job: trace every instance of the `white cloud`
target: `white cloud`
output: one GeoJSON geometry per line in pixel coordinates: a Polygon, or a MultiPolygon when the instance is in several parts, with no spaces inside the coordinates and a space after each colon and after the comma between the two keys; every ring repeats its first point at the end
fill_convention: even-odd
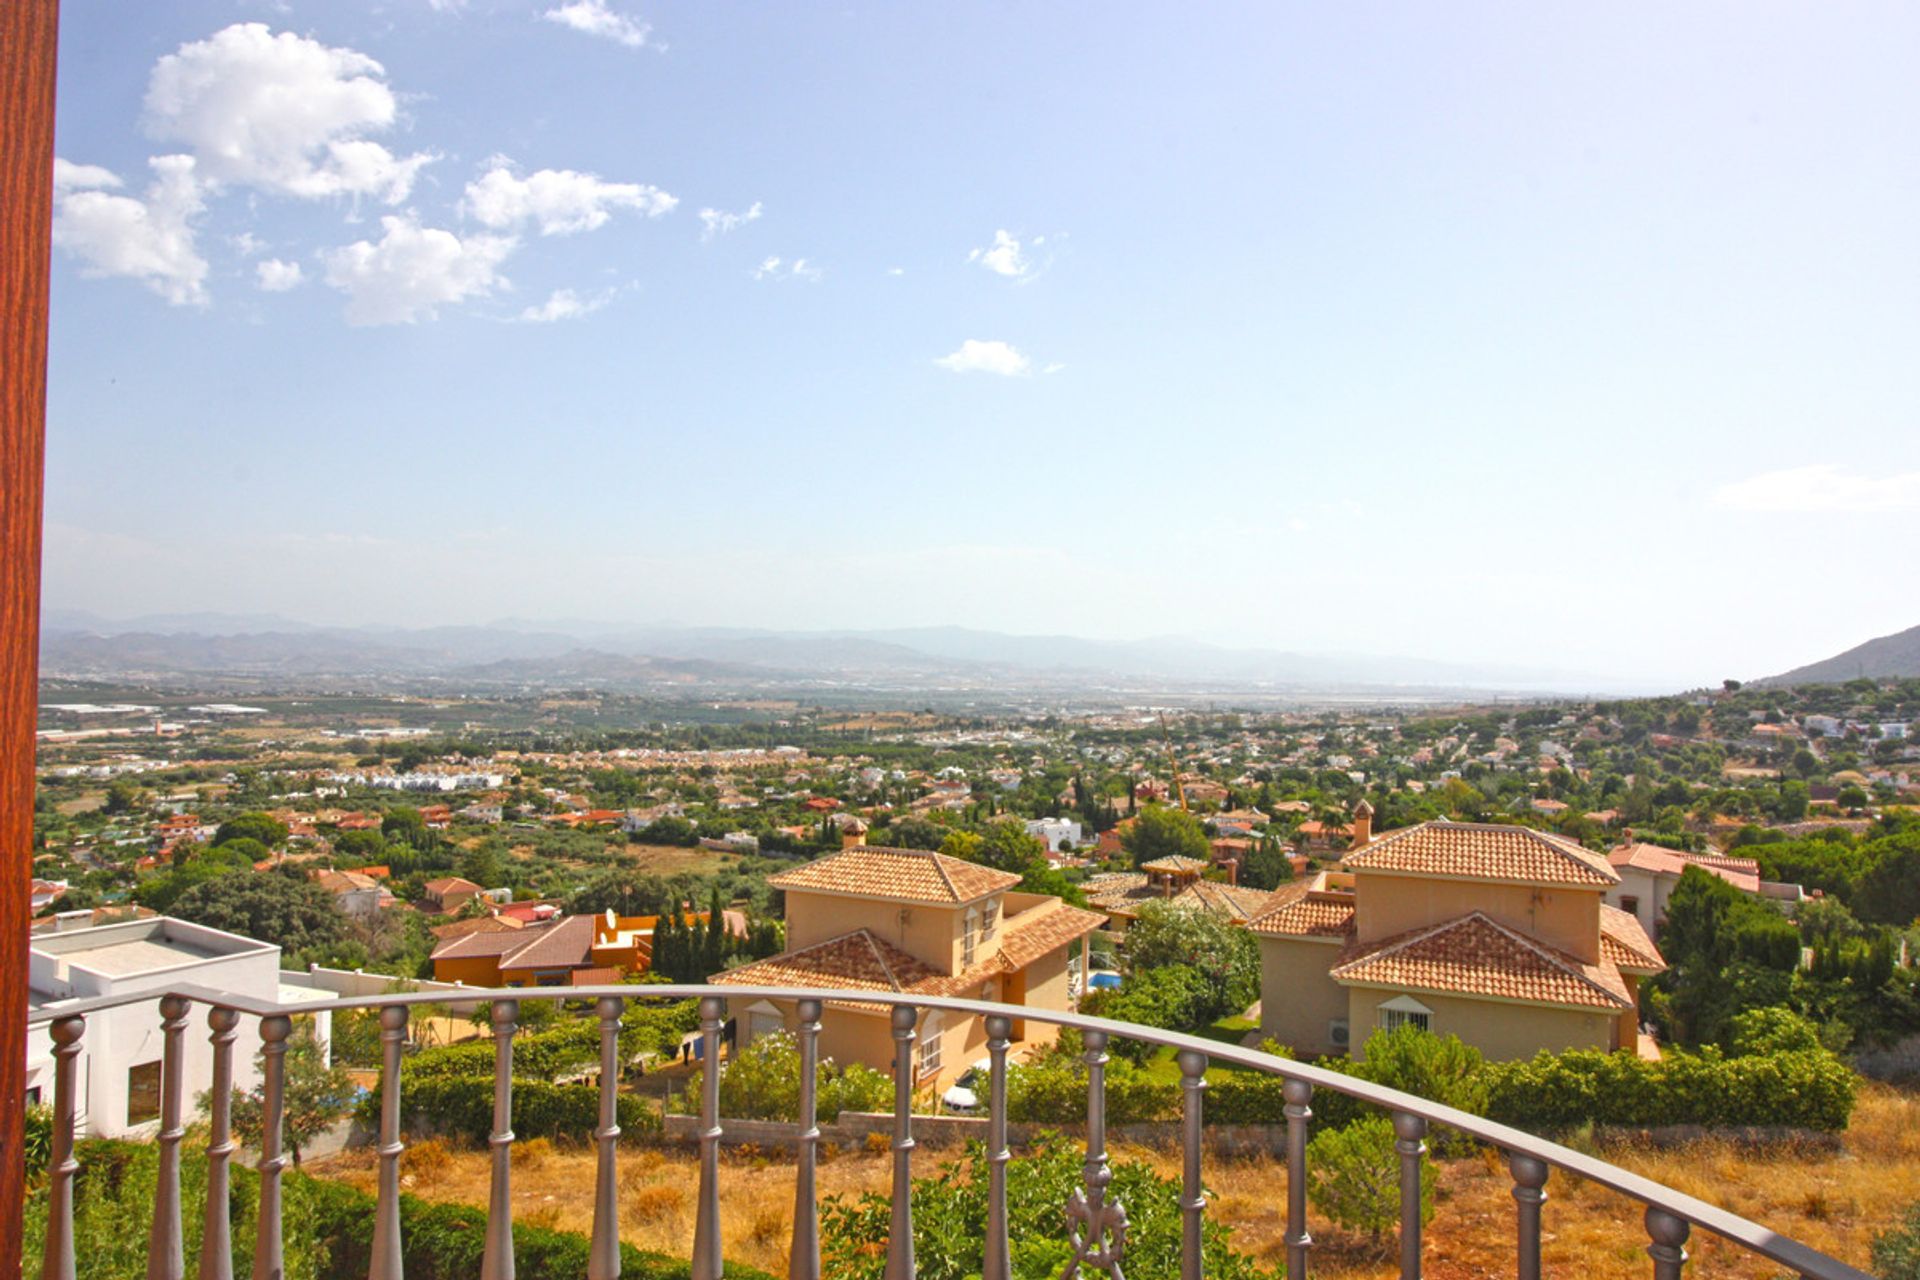
{"type": "Polygon", "coordinates": [[[989,248],[976,248],[969,253],[968,261],[977,263],[987,269],[1005,277],[1017,279],[1027,276],[1032,268],[1031,260],[1024,255],[1020,241],[1009,232],[1003,229],[995,231],[994,242],[989,248]]]}
{"type": "Polygon", "coordinates": [[[526,308],[518,316],[522,322],[544,324],[582,317],[604,307],[610,299],[605,294],[583,298],[575,290],[562,288],[554,291],[544,303],[526,308]]]}
{"type": "Polygon", "coordinates": [[[606,0],[572,0],[568,3],[545,11],[545,18],[594,37],[606,39],[630,48],[640,48],[648,45],[651,26],[610,8],[606,0]]]}
{"type": "Polygon", "coordinates": [[[235,24],[157,60],[145,95],[143,124],[150,137],[185,144],[194,154],[204,181],[251,186],[296,197],[371,196],[394,204],[406,198],[421,167],[433,160],[427,152],[401,158],[363,135],[391,128],[397,116],[396,100],[379,62],[352,49],[331,47],[287,31],[274,35],[264,23],[235,24]]]}
{"type": "Polygon", "coordinates": [[[300,263],[275,259],[266,259],[256,263],[257,284],[260,289],[267,292],[284,292],[292,289],[304,282],[304,273],[300,263]]]}
{"type": "Polygon", "coordinates": [[[956,373],[988,373],[1004,376],[1020,376],[1031,372],[1031,360],[1005,341],[968,339],[953,353],[935,360],[935,364],[956,373]]]}
{"type": "Polygon", "coordinates": [[[1058,373],[1064,370],[1067,366],[1062,362],[1050,362],[1044,366],[1041,372],[1046,375],[1050,375],[1058,373]]]}
{"type": "Polygon", "coordinates": [[[56,160],[52,242],[80,260],[85,276],[137,278],[174,305],[204,304],[208,265],[195,248],[192,221],[205,207],[192,156],[171,155],[151,158],[154,179],[142,197],[112,194],[106,189],[121,187],[120,178],[105,169],[56,160]]]}
{"type": "Polygon", "coordinates": [[[1770,472],[1720,486],[1712,495],[1713,505],[1726,509],[1761,512],[1838,512],[1881,511],[1920,508],[1920,471],[1892,472],[1876,475],[1850,473],[1837,464],[1825,463],[1770,472]]]}
{"type": "Polygon", "coordinates": [[[790,263],[778,256],[768,256],[752,271],[753,279],[760,280],[796,279],[812,283],[818,282],[824,276],[824,270],[812,264],[806,258],[795,258],[790,263]]]}
{"type": "Polygon", "coordinates": [[[897,277],[905,275],[905,268],[896,266],[887,268],[886,274],[891,277],[897,277]]]}
{"type": "Polygon", "coordinates": [[[409,323],[436,317],[438,307],[487,294],[506,283],[497,270],[517,243],[510,237],[476,235],[463,238],[443,229],[421,227],[411,215],[382,218],[383,236],[377,243],[362,241],[330,251],[325,256],[327,284],[349,295],[346,317],[354,325],[409,323]]]}
{"type": "Polygon", "coordinates": [[[483,178],[467,185],[465,207],[479,222],[499,231],[530,220],[538,224],[542,235],[569,234],[595,229],[605,224],[616,210],[633,210],[654,218],[671,211],[678,203],[677,198],[650,185],[606,182],[595,175],[568,170],[542,169],[523,179],[516,177],[507,161],[496,158],[483,178]]]}
{"type": "Polygon", "coordinates": [[[710,208],[702,208],[697,215],[702,225],[702,241],[709,241],[720,235],[724,235],[758,219],[762,216],[763,205],[757,201],[742,213],[733,213],[710,208]]]}

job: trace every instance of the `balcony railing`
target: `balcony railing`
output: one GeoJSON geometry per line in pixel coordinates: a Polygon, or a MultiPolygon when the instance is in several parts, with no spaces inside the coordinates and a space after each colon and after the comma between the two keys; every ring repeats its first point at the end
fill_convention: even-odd
{"type": "MultiPolygon", "coordinates": [[[[1123,1276],[1126,1210],[1108,1196],[1104,1072],[1110,1038],[1125,1037],[1174,1048],[1183,1083],[1182,1280],[1202,1278],[1204,1074],[1211,1064],[1229,1064],[1282,1076],[1286,1118],[1287,1276],[1307,1276],[1312,1240],[1306,1222],[1307,1144],[1314,1091],[1327,1088],[1380,1107],[1391,1115],[1400,1162],[1399,1268],[1403,1280],[1419,1277],[1422,1265],[1421,1162],[1430,1125],[1450,1126],[1504,1153],[1513,1182],[1516,1268],[1521,1280],[1537,1280],[1541,1271],[1541,1218],[1550,1171],[1557,1168],[1641,1202],[1655,1280],[1679,1280],[1687,1257],[1685,1243],[1696,1226],[1809,1280],[1872,1280],[1865,1273],[1735,1214],[1568,1147],[1408,1094],[1247,1048],[1077,1014],[959,999],[770,987],[661,986],[475,990],[471,997],[491,1003],[495,1061],[489,1203],[482,1280],[513,1280],[511,1065],[521,1003],[530,1000],[594,1000],[600,1031],[599,1119],[589,1280],[615,1280],[620,1269],[617,1209],[619,1022],[628,998],[698,999],[704,1062],[719,1062],[724,1000],[795,1001],[799,1017],[800,1093],[790,1277],[820,1280],[821,1262],[815,1177],[820,1139],[814,1097],[822,1010],[836,1001],[889,1004],[895,1050],[891,1221],[886,1280],[911,1280],[915,1272],[911,1193],[915,1038],[919,1013],[937,1010],[984,1017],[990,1060],[985,1280],[1011,1280],[1007,1204],[1007,1055],[1016,1018],[1080,1030],[1089,1071],[1084,1185],[1062,1209],[1074,1256],[1066,1274],[1123,1276]]],[[[159,1173],[150,1231],[149,1280],[184,1280],[180,1167],[185,1091],[183,1047],[195,1006],[203,1007],[213,1051],[207,1186],[199,1280],[232,1280],[228,1180],[235,1147],[228,1113],[239,1019],[260,1019],[265,1123],[258,1160],[259,1198],[253,1277],[272,1280],[284,1274],[281,1182],[286,1163],[282,1138],[287,1040],[296,1014],[379,1008],[382,1066],[371,1280],[402,1280],[400,1200],[401,1120],[400,1068],[410,1005],[445,1000],[442,993],[408,993],[285,1005],[184,986],[161,998],[163,1049],[159,1173]]],[[[89,1012],[155,999],[150,992],[41,1009],[31,1021],[48,1024],[57,1065],[43,1280],[71,1280],[74,1274],[73,1228],[75,1068],[89,1012]]],[[[704,1071],[699,1134],[700,1169],[692,1266],[694,1280],[721,1278],[719,1075],[704,1071]]]]}

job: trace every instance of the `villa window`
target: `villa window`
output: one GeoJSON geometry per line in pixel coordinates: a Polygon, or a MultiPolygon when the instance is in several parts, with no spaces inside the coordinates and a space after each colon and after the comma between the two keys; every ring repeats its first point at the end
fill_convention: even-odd
{"type": "Polygon", "coordinates": [[[966,912],[963,936],[962,959],[963,967],[970,967],[975,963],[976,949],[976,933],[979,922],[978,912],[971,909],[966,912]]]}
{"type": "Polygon", "coordinates": [[[1639,900],[1637,896],[1623,896],[1620,900],[1620,909],[1630,914],[1637,914],[1639,900]]]}
{"type": "Polygon", "coordinates": [[[128,1071],[127,1122],[130,1126],[148,1123],[160,1119],[160,1107],[162,1063],[157,1060],[132,1066],[128,1071]]]}
{"type": "Polygon", "coordinates": [[[943,1030],[931,1015],[923,1026],[919,1041],[919,1059],[918,1074],[920,1078],[937,1075],[941,1069],[942,1055],[943,1030]]]}
{"type": "Polygon", "coordinates": [[[1431,1010],[1410,997],[1402,996],[1385,1002],[1379,1006],[1380,1027],[1390,1032],[1405,1026],[1413,1026],[1423,1031],[1431,1031],[1431,1010]]]}
{"type": "Polygon", "coordinates": [[[983,940],[989,940],[993,938],[996,930],[999,913],[999,901],[995,899],[987,902],[984,907],[983,912],[981,936],[983,940]]]}

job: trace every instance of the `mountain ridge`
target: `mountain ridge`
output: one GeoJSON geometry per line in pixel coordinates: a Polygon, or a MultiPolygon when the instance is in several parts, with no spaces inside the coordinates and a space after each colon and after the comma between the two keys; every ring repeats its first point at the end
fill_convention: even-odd
{"type": "Polygon", "coordinates": [[[1870,640],[1831,657],[1758,680],[1757,684],[1773,686],[1843,682],[1857,678],[1920,678],[1920,625],[1905,630],[1870,640]]]}

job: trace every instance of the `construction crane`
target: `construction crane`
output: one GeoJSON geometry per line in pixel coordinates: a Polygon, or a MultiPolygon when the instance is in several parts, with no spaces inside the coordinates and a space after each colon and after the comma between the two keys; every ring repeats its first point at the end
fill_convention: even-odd
{"type": "Polygon", "coordinates": [[[1180,808],[1184,813],[1188,808],[1178,764],[1164,712],[1159,712],[1159,719],[1163,735],[1163,741],[1170,769],[1173,788],[1180,808]]]}

